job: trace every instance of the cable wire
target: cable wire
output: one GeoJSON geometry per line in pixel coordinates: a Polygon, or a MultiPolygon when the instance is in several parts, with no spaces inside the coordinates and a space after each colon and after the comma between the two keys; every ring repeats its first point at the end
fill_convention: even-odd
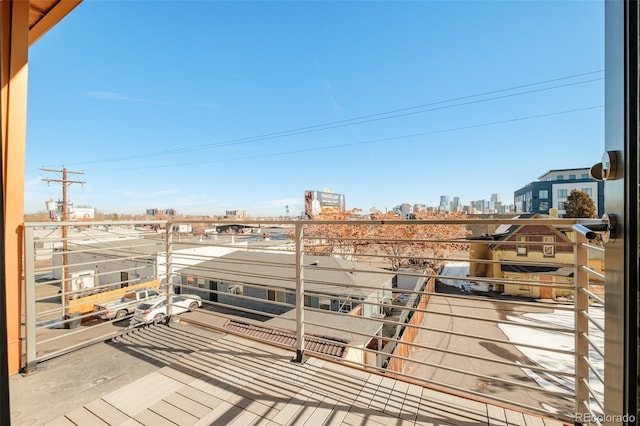
{"type": "Polygon", "coordinates": [[[604,104],[587,107],[522,117],[457,127],[403,135],[389,137],[371,140],[347,143],[318,147],[301,149],[281,152],[277,153],[261,154],[225,159],[218,159],[201,161],[184,163],[175,163],[150,166],[138,166],[124,168],[94,169],[97,171],[114,171],[180,167],[203,164],[220,163],[278,156],[304,153],[362,145],[406,139],[469,129],[516,122],[567,114],[597,109],[604,108],[604,104]]]}
{"type": "Polygon", "coordinates": [[[344,127],[391,119],[469,105],[484,102],[546,91],[599,81],[605,79],[602,77],[514,93],[447,105],[443,104],[524,88],[593,74],[602,72],[602,70],[588,72],[532,83],[471,95],[444,100],[378,113],[315,125],[302,127],[281,131],[211,143],[162,151],[81,162],[72,163],[67,165],[80,165],[104,163],[172,155],[208,149],[249,143],[329,130],[344,127]]]}

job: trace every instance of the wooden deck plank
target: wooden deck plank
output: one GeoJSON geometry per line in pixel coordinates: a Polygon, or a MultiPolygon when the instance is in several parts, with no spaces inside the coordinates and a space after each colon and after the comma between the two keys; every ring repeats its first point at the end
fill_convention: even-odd
{"type": "Polygon", "coordinates": [[[567,423],[564,423],[558,420],[546,418],[544,418],[543,421],[545,426],[563,426],[567,423]]]}
{"type": "Polygon", "coordinates": [[[380,377],[374,375],[370,375],[364,383],[355,401],[358,404],[367,407],[369,407],[373,398],[375,397],[379,383],[380,383],[381,379],[380,377]]]}
{"type": "Polygon", "coordinates": [[[283,425],[289,423],[289,421],[297,415],[298,411],[302,410],[313,393],[309,391],[304,389],[300,389],[300,391],[291,398],[279,411],[272,419],[275,423],[283,425]]]}
{"type": "Polygon", "coordinates": [[[525,424],[527,426],[544,426],[544,422],[541,417],[524,414],[524,418],[525,424]]]}
{"type": "Polygon", "coordinates": [[[156,372],[154,372],[102,398],[106,401],[106,402],[128,415],[135,418],[137,414],[145,410],[146,408],[178,390],[183,384],[177,381],[156,372]]]}
{"type": "Polygon", "coordinates": [[[440,414],[446,417],[451,424],[462,423],[466,422],[480,424],[488,424],[486,404],[481,402],[445,393],[426,388],[423,391],[420,411],[433,414],[440,414]]]}
{"type": "Polygon", "coordinates": [[[287,401],[262,396],[246,392],[243,388],[231,398],[225,401],[228,402],[243,409],[243,410],[252,412],[262,417],[268,418],[270,419],[276,416],[280,410],[286,405],[287,401]]]}
{"type": "Polygon", "coordinates": [[[415,421],[419,410],[419,400],[409,393],[409,383],[397,382],[394,388],[394,394],[398,391],[403,398],[402,405],[400,410],[399,417],[406,420],[410,420],[415,421]],[[417,399],[418,403],[415,403],[417,399]]]}
{"type": "Polygon", "coordinates": [[[114,423],[114,425],[125,426],[136,426],[142,424],[132,418],[129,418],[129,419],[121,423],[114,423]]]}
{"type": "MultiPolygon", "coordinates": [[[[383,413],[385,409],[390,396],[390,391],[388,388],[389,383],[392,383],[392,379],[380,377],[380,380],[375,390],[375,392],[368,406],[372,409],[383,413]]],[[[376,376],[377,381],[378,376],[376,376]]]]}
{"type": "Polygon", "coordinates": [[[487,405],[487,414],[489,426],[508,426],[505,411],[503,408],[491,405],[487,405]]]}
{"type": "Polygon", "coordinates": [[[46,423],[45,422],[45,426],[76,426],[75,424],[65,417],[63,416],[46,423]]]}
{"type": "Polygon", "coordinates": [[[161,368],[158,372],[172,379],[185,384],[189,384],[196,380],[204,375],[203,371],[194,370],[191,366],[185,365],[181,362],[161,368]]]}
{"type": "Polygon", "coordinates": [[[211,374],[219,380],[219,381],[224,382],[239,388],[243,387],[257,376],[257,373],[248,371],[240,365],[228,364],[224,364],[211,371],[211,374]]]}
{"type": "Polygon", "coordinates": [[[223,400],[214,395],[200,389],[194,387],[188,386],[184,386],[177,390],[176,393],[195,402],[204,406],[210,410],[214,409],[220,405],[223,401],[223,400]]]}
{"type": "Polygon", "coordinates": [[[314,373],[314,377],[310,377],[304,386],[318,392],[325,392],[329,389],[333,397],[342,401],[354,402],[360,393],[366,383],[366,379],[351,377],[347,375],[341,376],[336,371],[323,369],[314,373]]]}
{"type": "Polygon", "coordinates": [[[103,425],[107,426],[108,424],[91,412],[84,407],[81,407],[66,414],[65,417],[69,420],[76,425],[80,426],[84,425],[91,426],[99,426],[103,425]]]}
{"type": "Polygon", "coordinates": [[[145,409],[134,417],[135,420],[142,424],[146,426],[175,426],[174,423],[159,415],[152,411],[145,409]]]}
{"type": "Polygon", "coordinates": [[[337,426],[343,424],[344,420],[348,414],[351,406],[342,402],[338,402],[333,408],[333,409],[328,417],[325,422],[325,425],[330,426],[337,426]]]}
{"type": "Polygon", "coordinates": [[[266,381],[261,379],[257,379],[247,384],[237,392],[238,393],[252,399],[260,401],[288,401],[300,390],[299,386],[290,385],[285,382],[280,382],[266,381]]]}
{"type": "Polygon", "coordinates": [[[367,422],[363,416],[355,414],[356,413],[349,412],[345,417],[342,423],[343,425],[354,426],[364,426],[368,425],[381,426],[383,425],[374,421],[367,422]]]}
{"type": "Polygon", "coordinates": [[[220,351],[215,348],[210,348],[202,350],[185,355],[182,361],[184,364],[200,370],[204,372],[207,372],[215,368],[227,360],[220,354],[220,351]]]}
{"type": "Polygon", "coordinates": [[[403,413],[412,413],[415,419],[419,413],[422,394],[422,390],[423,388],[417,385],[409,383],[406,390],[405,394],[405,398],[403,404],[403,413]]]}
{"type": "Polygon", "coordinates": [[[164,401],[172,405],[177,407],[186,412],[191,414],[199,419],[203,417],[208,414],[212,409],[200,403],[193,399],[187,397],[177,392],[164,398],[164,401]]]}
{"type": "Polygon", "coordinates": [[[85,408],[90,411],[95,415],[108,424],[113,425],[117,425],[123,423],[131,418],[121,411],[111,405],[102,399],[97,399],[85,405],[85,408]]]}
{"type": "Polygon", "coordinates": [[[397,418],[384,413],[371,410],[363,410],[361,411],[350,411],[348,415],[345,418],[344,423],[350,425],[382,425],[405,426],[412,426],[416,423],[412,421],[400,419],[397,418]]]}
{"type": "Polygon", "coordinates": [[[287,425],[301,425],[305,423],[312,415],[320,404],[324,398],[324,396],[316,393],[312,393],[309,397],[306,404],[303,405],[300,410],[296,411],[295,415],[284,424],[287,425]]]}
{"type": "MultiPolygon", "coordinates": [[[[403,382],[391,379],[387,379],[391,381],[385,385],[389,386],[389,396],[385,407],[384,412],[388,414],[394,415],[400,418],[407,419],[415,418],[417,412],[412,414],[410,413],[403,414],[403,408],[405,396],[408,389],[408,384],[403,382]]],[[[382,381],[382,386],[384,386],[386,382],[382,381]]]]}
{"type": "Polygon", "coordinates": [[[309,418],[304,424],[309,426],[322,425],[326,424],[329,419],[330,419],[335,407],[338,403],[338,401],[330,397],[326,396],[320,402],[309,418]]]}
{"type": "Polygon", "coordinates": [[[230,423],[240,416],[243,412],[242,408],[232,405],[225,401],[223,401],[219,406],[214,409],[207,415],[198,421],[195,425],[198,426],[209,426],[215,424],[225,425],[230,423]]]}
{"type": "Polygon", "coordinates": [[[197,422],[199,418],[163,400],[149,407],[149,410],[163,417],[179,426],[191,426],[197,422]]]}
{"type": "Polygon", "coordinates": [[[257,421],[261,417],[256,414],[250,411],[244,411],[230,423],[227,424],[230,426],[244,426],[251,425],[257,421]]]}
{"type": "Polygon", "coordinates": [[[506,419],[509,426],[525,426],[525,422],[523,413],[507,409],[506,408],[505,413],[506,419]]]}

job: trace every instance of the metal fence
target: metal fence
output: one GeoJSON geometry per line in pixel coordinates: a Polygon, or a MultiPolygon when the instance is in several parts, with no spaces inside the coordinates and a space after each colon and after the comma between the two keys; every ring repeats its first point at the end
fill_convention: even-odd
{"type": "Polygon", "coordinates": [[[158,312],[145,305],[134,318],[141,327],[170,319],[188,321],[291,349],[294,361],[316,356],[419,384],[569,421],[577,413],[602,414],[604,353],[603,348],[604,312],[602,246],[573,229],[574,220],[558,219],[362,221],[165,221],[149,222],[33,223],[25,225],[24,257],[25,371],[34,370],[39,362],[131,330],[134,310],[141,301],[130,298],[150,289],[163,294],[146,301],[163,302],[158,312]]]}

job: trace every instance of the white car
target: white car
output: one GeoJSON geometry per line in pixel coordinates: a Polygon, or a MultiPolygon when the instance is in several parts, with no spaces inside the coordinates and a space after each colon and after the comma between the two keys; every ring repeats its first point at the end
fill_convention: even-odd
{"type": "MultiPolygon", "coordinates": [[[[157,325],[165,320],[167,316],[166,295],[140,303],[135,310],[130,325],[135,326],[152,323],[157,325]]],[[[176,315],[188,311],[192,311],[198,308],[202,305],[201,298],[196,295],[173,295],[172,300],[170,315],[176,315]]]]}

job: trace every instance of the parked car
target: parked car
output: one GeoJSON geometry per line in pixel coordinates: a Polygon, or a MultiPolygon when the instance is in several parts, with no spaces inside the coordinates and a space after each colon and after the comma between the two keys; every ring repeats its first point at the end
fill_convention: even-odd
{"type": "Polygon", "coordinates": [[[132,313],[141,301],[157,297],[163,294],[155,289],[152,288],[148,289],[140,289],[126,294],[119,300],[107,303],[97,304],[94,307],[94,313],[100,318],[104,320],[109,320],[113,319],[120,320],[132,313]]]}
{"type": "MultiPolygon", "coordinates": [[[[167,314],[167,298],[165,296],[148,300],[139,304],[135,310],[130,323],[132,326],[136,326],[150,323],[157,324],[165,321],[167,314]]],[[[198,308],[202,305],[201,298],[196,295],[181,295],[183,296],[173,295],[172,299],[170,315],[176,315],[188,311],[192,311],[198,308]]]]}

